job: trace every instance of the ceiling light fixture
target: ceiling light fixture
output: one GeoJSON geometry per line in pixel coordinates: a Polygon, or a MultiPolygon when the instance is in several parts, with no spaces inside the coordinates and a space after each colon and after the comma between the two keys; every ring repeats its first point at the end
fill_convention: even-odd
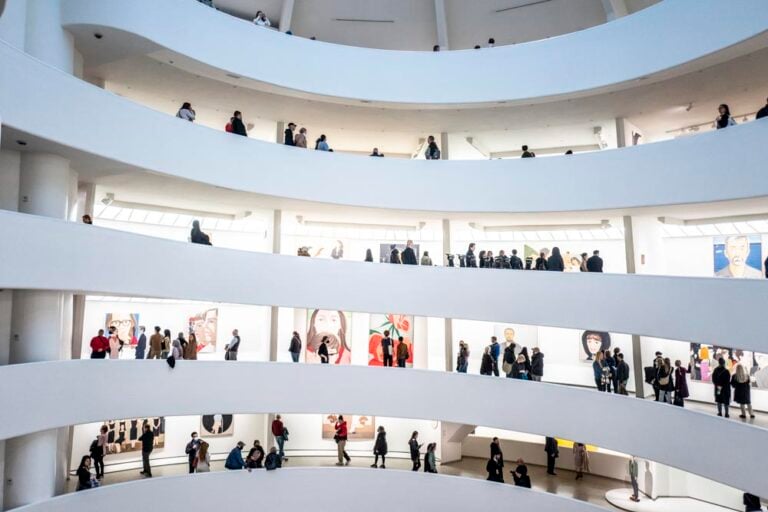
{"type": "Polygon", "coordinates": [[[170,207],[144,203],[132,202],[116,200],[114,193],[107,193],[101,201],[102,205],[138,210],[144,210],[165,213],[170,213],[215,219],[231,220],[231,221],[243,219],[252,216],[252,211],[245,210],[234,214],[182,208],[170,207]]]}
{"type": "Polygon", "coordinates": [[[365,229],[405,230],[408,231],[418,231],[424,228],[427,222],[419,222],[415,225],[411,224],[407,225],[369,224],[365,223],[338,222],[326,221],[321,221],[307,220],[301,215],[297,215],[296,220],[299,225],[338,228],[365,229]]]}
{"type": "Polygon", "coordinates": [[[738,215],[715,217],[692,219],[683,219],[664,216],[656,218],[660,223],[668,225],[691,226],[729,223],[742,222],[759,221],[768,220],[768,212],[764,213],[738,215]]]}
{"type": "Polygon", "coordinates": [[[602,229],[610,229],[612,226],[609,221],[604,219],[600,223],[570,224],[561,224],[557,225],[553,224],[533,225],[512,225],[490,226],[485,226],[479,223],[469,223],[470,228],[489,233],[517,232],[534,231],[572,231],[602,229]]]}

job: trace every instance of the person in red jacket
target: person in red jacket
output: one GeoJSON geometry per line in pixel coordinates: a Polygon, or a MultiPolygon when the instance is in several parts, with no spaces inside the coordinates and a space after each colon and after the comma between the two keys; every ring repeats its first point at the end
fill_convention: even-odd
{"type": "Polygon", "coordinates": [[[281,419],[281,415],[278,414],[273,421],[271,427],[272,432],[274,436],[278,446],[278,453],[282,461],[289,460],[285,457],[284,448],[284,443],[287,439],[287,430],[284,425],[281,419]]]}
{"type": "Polygon", "coordinates": [[[90,358],[93,359],[105,359],[107,352],[109,349],[109,342],[108,338],[104,336],[104,330],[99,328],[98,335],[92,338],[90,342],[91,353],[90,358]]]}
{"type": "Polygon", "coordinates": [[[335,439],[337,443],[338,459],[337,466],[349,465],[351,459],[345,450],[348,434],[347,422],[344,419],[343,415],[339,415],[335,427],[336,434],[335,439]]]}

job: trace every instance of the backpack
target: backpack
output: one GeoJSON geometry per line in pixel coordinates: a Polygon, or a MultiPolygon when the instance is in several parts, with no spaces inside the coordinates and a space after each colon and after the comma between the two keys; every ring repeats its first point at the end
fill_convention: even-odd
{"type": "Polygon", "coordinates": [[[98,439],[96,439],[92,441],[92,442],[89,450],[92,454],[98,450],[99,450],[98,441],[98,439]]]}
{"type": "Polygon", "coordinates": [[[225,127],[225,131],[231,133],[233,132],[233,127],[231,122],[228,122],[225,127]]]}

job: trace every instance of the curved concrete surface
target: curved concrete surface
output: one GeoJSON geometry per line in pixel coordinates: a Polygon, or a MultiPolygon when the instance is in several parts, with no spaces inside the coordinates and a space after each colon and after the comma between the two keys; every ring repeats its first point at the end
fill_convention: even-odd
{"type": "Polygon", "coordinates": [[[0,244],[0,288],[65,290],[105,295],[153,297],[306,308],[324,308],[373,313],[393,310],[419,316],[456,318],[572,328],[583,328],[688,341],[739,340],[739,348],[768,353],[768,315],[768,280],[752,280],[606,274],[463,269],[457,268],[375,264],[249,252],[196,245],[31,215],[0,211],[0,240],[13,242],[0,244]],[[400,290],[398,294],[372,293],[371,290],[400,290]],[[505,301],[487,301],[488,297],[505,297],[505,301]]]}
{"type": "Polygon", "coordinates": [[[633,81],[671,76],[676,72],[690,72],[713,64],[718,51],[729,49],[728,59],[740,54],[734,47],[768,30],[768,11],[761,0],[730,2],[719,0],[669,0],[615,21],[584,30],[544,40],[477,51],[427,52],[388,51],[324,43],[258,28],[247,22],[187,0],[64,0],[63,25],[73,32],[83,31],[86,41],[99,27],[124,31],[219,70],[221,79],[228,73],[299,93],[345,99],[426,106],[539,100],[631,86],[633,81]]]}
{"type": "Polygon", "coordinates": [[[75,360],[0,366],[0,389],[11,391],[0,394],[0,410],[13,411],[12,420],[0,423],[0,439],[68,425],[102,421],[106,418],[194,415],[207,410],[224,410],[243,414],[271,412],[321,414],[330,411],[351,411],[357,414],[444,421],[573,439],[672,466],[759,495],[768,495],[768,481],[764,477],[764,461],[768,459],[768,430],[652,401],[571,387],[528,381],[444,372],[373,367],[218,361],[179,361],[172,371],[164,361],[75,360]],[[722,457],[713,465],[711,451],[701,449],[714,439],[738,439],[740,446],[749,446],[736,457],[722,457]],[[90,386],[88,393],[74,393],[71,385],[61,385],[80,381],[85,374],[91,382],[131,382],[119,400],[115,400],[109,386],[90,386]],[[208,382],[205,393],[157,393],[159,389],[197,389],[201,381],[208,382]],[[361,393],[319,393],[306,390],[348,389],[352,382],[361,393]],[[524,412],[512,404],[524,404],[524,412]]]}
{"type": "Polygon", "coordinates": [[[595,210],[716,201],[768,196],[768,176],[764,171],[764,141],[768,139],[768,121],[760,121],[679,140],[567,157],[484,161],[440,161],[385,159],[306,150],[240,137],[187,122],[147,108],[83,82],[0,42],[0,107],[5,125],[86,154],[161,174],[226,188],[285,198],[366,207],[449,212],[533,212],[595,210]],[[722,179],[724,169],[729,169],[729,180],[722,179]],[[439,185],[439,193],[426,193],[439,185]],[[386,200],[397,196],[396,204],[386,200]]]}

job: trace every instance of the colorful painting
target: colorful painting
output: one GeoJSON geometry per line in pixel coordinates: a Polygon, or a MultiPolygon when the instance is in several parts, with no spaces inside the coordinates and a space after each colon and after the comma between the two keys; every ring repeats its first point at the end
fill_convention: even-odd
{"type": "Polygon", "coordinates": [[[163,448],[165,443],[165,417],[151,417],[149,418],[138,418],[104,421],[103,425],[107,426],[107,454],[114,454],[138,451],[142,451],[142,443],[137,439],[142,435],[145,424],[149,424],[154,436],[154,448],[163,448]]]}
{"type": "Polygon", "coordinates": [[[213,308],[191,315],[188,319],[188,327],[190,333],[194,333],[197,340],[197,349],[198,353],[207,353],[216,351],[217,341],[218,309],[213,308]]]}
{"type": "Polygon", "coordinates": [[[204,437],[220,437],[233,435],[234,429],[234,418],[232,414],[210,414],[210,415],[201,415],[201,423],[200,434],[204,437]]]}
{"type": "Polygon", "coordinates": [[[603,352],[611,348],[611,341],[610,334],[606,332],[594,331],[584,331],[581,336],[580,351],[580,361],[592,362],[594,359],[597,352],[603,352]]]}
{"type": "MultiPolygon", "coordinates": [[[[375,417],[371,416],[342,414],[347,423],[348,440],[367,440],[374,439],[375,435],[375,417]]],[[[334,439],[335,433],[335,425],[339,417],[336,413],[323,416],[322,431],[322,439],[334,439]]]]}
{"type": "Polygon", "coordinates": [[[408,348],[409,357],[406,361],[406,367],[412,367],[414,358],[413,333],[414,320],[413,316],[394,314],[370,314],[369,345],[368,366],[383,366],[383,351],[381,345],[381,341],[384,337],[384,331],[389,331],[390,337],[393,341],[393,356],[395,359],[394,364],[397,365],[396,356],[399,344],[398,338],[403,336],[403,342],[408,348]]]}
{"type": "Polygon", "coordinates": [[[713,244],[714,254],[714,273],[716,277],[749,278],[759,279],[763,278],[762,267],[762,254],[761,237],[757,235],[732,235],[725,237],[716,237],[713,244]]]}
{"type": "Polygon", "coordinates": [[[335,310],[313,310],[309,317],[307,329],[305,359],[307,363],[321,363],[320,358],[317,352],[318,348],[324,337],[328,337],[329,364],[351,365],[351,355],[350,344],[348,336],[351,331],[351,314],[335,310]]]}
{"type": "Polygon", "coordinates": [[[117,332],[118,337],[124,344],[124,348],[136,346],[138,342],[139,330],[139,313],[109,313],[106,315],[105,328],[105,332],[108,333],[110,327],[115,327],[117,332]]]}
{"type": "Polygon", "coordinates": [[[762,389],[768,389],[768,354],[758,353],[714,345],[690,343],[690,357],[691,379],[703,382],[711,382],[712,372],[717,365],[720,358],[726,360],[726,367],[732,375],[737,365],[742,365],[750,376],[753,386],[762,389]]]}

